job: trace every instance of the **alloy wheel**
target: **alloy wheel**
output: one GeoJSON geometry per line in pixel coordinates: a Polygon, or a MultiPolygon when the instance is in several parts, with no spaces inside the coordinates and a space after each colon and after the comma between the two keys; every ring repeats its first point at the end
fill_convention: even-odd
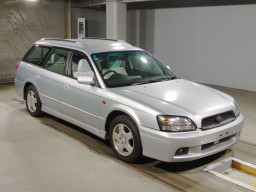
{"type": "Polygon", "coordinates": [[[124,125],[126,124],[118,123],[114,128],[112,133],[113,143],[115,148],[118,152],[119,153],[124,156],[128,156],[133,152],[134,148],[134,140],[133,135],[131,131],[128,126],[124,125]]]}
{"type": "Polygon", "coordinates": [[[31,112],[35,112],[37,108],[37,97],[34,91],[30,90],[29,91],[27,95],[27,103],[28,107],[31,112]]]}

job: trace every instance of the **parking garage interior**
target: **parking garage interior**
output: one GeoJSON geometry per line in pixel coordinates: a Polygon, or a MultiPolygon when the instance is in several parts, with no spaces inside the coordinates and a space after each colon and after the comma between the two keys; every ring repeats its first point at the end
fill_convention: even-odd
{"type": "MultiPolygon", "coordinates": [[[[0,153],[0,191],[153,191],[251,191],[247,188],[204,171],[206,167],[230,157],[234,157],[254,165],[256,164],[256,124],[254,120],[256,116],[256,22],[256,1],[252,0],[241,1],[233,0],[216,1],[212,0],[203,1],[191,0],[48,0],[1,0],[0,5],[0,153]],[[162,63],[171,67],[171,71],[178,77],[214,88],[235,98],[241,111],[245,118],[244,125],[240,141],[231,148],[213,155],[192,161],[184,162],[164,162],[145,157],[138,163],[126,163],[118,159],[112,151],[108,140],[103,140],[83,129],[66,121],[48,114],[37,118],[30,116],[26,109],[24,98],[18,96],[14,88],[15,66],[35,42],[43,38],[78,39],[76,38],[91,37],[123,40],[134,46],[144,49],[159,59],[162,63]]],[[[246,178],[238,174],[237,179],[243,182],[246,178]]],[[[253,177],[256,185],[256,176],[253,177]]]]}

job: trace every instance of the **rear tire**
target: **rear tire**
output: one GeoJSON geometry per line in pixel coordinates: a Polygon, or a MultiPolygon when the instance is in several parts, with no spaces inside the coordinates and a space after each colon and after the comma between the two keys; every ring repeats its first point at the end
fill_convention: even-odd
{"type": "Polygon", "coordinates": [[[133,163],[138,161],[143,157],[142,154],[142,146],[139,131],[134,121],[129,117],[125,115],[121,115],[119,116],[118,116],[112,121],[110,125],[109,132],[110,143],[113,150],[116,156],[120,159],[126,162],[133,163]]]}
{"type": "Polygon", "coordinates": [[[25,97],[26,96],[25,98],[26,102],[26,106],[28,111],[32,116],[37,117],[42,116],[43,112],[41,110],[42,105],[37,89],[36,90],[35,86],[31,85],[26,89],[25,97]]]}

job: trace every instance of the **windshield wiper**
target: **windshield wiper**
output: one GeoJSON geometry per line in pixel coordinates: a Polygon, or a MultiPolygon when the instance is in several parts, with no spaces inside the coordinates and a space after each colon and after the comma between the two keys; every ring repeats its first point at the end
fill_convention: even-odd
{"type": "Polygon", "coordinates": [[[148,81],[137,82],[130,85],[137,85],[146,84],[154,82],[158,82],[155,80],[146,80],[148,81]]]}
{"type": "Polygon", "coordinates": [[[157,82],[165,81],[170,80],[177,79],[177,77],[173,76],[175,77],[169,77],[152,80],[150,80],[139,82],[137,82],[130,85],[136,85],[147,84],[157,82]]]}
{"type": "Polygon", "coordinates": [[[174,76],[170,78],[170,80],[179,79],[178,77],[174,76]]]}
{"type": "Polygon", "coordinates": [[[178,78],[174,76],[172,77],[167,77],[159,79],[157,80],[160,81],[165,81],[177,79],[178,78]]]}

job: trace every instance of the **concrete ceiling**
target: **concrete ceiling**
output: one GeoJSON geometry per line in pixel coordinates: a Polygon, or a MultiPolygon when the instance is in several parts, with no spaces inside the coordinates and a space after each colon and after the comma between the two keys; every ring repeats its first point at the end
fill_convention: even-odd
{"type": "MultiPolygon", "coordinates": [[[[81,8],[86,7],[103,6],[107,3],[105,2],[114,1],[112,0],[71,0],[72,2],[72,6],[75,7],[79,7],[81,8]]],[[[132,3],[137,3],[142,2],[144,3],[148,1],[156,1],[154,2],[161,1],[169,1],[167,0],[118,0],[118,1],[131,4],[132,3]]]]}
{"type": "MultiPolygon", "coordinates": [[[[253,4],[256,4],[256,0],[205,0],[120,0],[118,1],[128,3],[127,8],[128,10],[145,9],[166,8],[190,7],[214,6],[229,5],[253,4]]],[[[114,1],[112,0],[71,0],[72,4],[72,7],[87,8],[89,7],[94,8],[103,8],[104,10],[106,2],[110,1],[114,1]]]]}

